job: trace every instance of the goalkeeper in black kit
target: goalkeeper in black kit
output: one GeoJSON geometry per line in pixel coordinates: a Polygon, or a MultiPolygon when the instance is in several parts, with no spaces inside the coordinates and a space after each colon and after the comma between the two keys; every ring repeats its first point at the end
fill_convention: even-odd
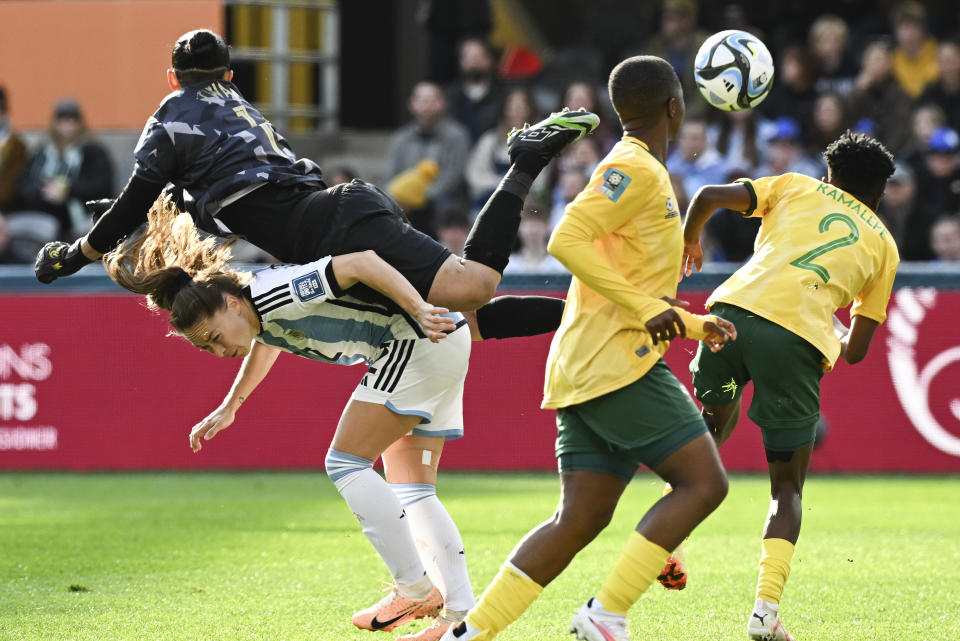
{"type": "MultiPolygon", "coordinates": [[[[501,297],[488,304],[498,286],[516,237],[522,206],[533,179],[567,145],[597,128],[598,116],[584,111],[562,111],[536,124],[511,133],[507,143],[512,165],[476,219],[461,258],[409,225],[398,205],[379,188],[358,180],[327,189],[319,166],[307,159],[298,159],[286,141],[233,85],[229,48],[220,36],[208,30],[195,30],[182,35],[174,45],[167,80],[172,91],[147,121],[135,150],[135,169],[120,195],[87,235],[70,244],[51,242],[38,253],[34,272],[44,284],[73,273],[115,247],[120,240],[143,224],[150,208],[169,182],[193,199],[191,214],[199,229],[223,237],[240,236],[286,263],[306,263],[325,256],[373,250],[408,279],[425,299],[436,305],[466,312],[477,310],[474,332],[486,338],[532,335],[557,329],[564,301],[540,297],[501,297]]],[[[354,294],[388,306],[375,292],[359,288],[354,294]]]]}

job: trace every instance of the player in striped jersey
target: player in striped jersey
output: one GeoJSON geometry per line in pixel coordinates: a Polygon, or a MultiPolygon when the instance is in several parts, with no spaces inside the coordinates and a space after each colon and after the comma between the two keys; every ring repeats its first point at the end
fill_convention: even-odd
{"type": "Polygon", "coordinates": [[[463,435],[462,396],[472,340],[463,315],[427,304],[406,278],[371,251],[325,258],[302,265],[280,265],[251,274],[224,269],[230,245],[217,245],[212,237],[203,241],[187,215],[178,216],[173,203],[159,201],[151,211],[147,230],[130,238],[105,258],[108,274],[123,287],[148,296],[151,306],[169,310],[172,328],[195,345],[220,357],[246,357],[234,384],[219,407],[191,430],[190,441],[193,450],[233,423],[237,410],[268,373],[282,350],[318,361],[345,365],[366,364],[368,368],[343,412],[326,459],[326,470],[390,571],[396,585],[379,603],[353,615],[354,625],[367,630],[392,630],[412,620],[442,613],[428,629],[402,639],[424,641],[437,640],[452,623],[461,620],[474,602],[459,532],[435,493],[437,468],[444,441],[463,435]],[[351,287],[360,282],[396,302],[400,312],[350,296],[351,287]],[[383,455],[386,481],[372,470],[373,462],[383,455]]]}

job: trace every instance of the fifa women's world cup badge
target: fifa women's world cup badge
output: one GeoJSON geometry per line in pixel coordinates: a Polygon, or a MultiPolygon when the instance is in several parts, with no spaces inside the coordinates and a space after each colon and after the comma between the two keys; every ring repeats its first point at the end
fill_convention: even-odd
{"type": "Polygon", "coordinates": [[[960,457],[960,390],[955,383],[960,377],[960,344],[935,353],[923,348],[923,331],[924,319],[937,308],[937,290],[930,288],[901,288],[896,292],[894,305],[887,321],[890,333],[887,354],[892,381],[901,405],[914,427],[929,443],[942,452],[960,457]]]}
{"type": "Polygon", "coordinates": [[[602,184],[596,190],[608,197],[612,202],[617,202],[631,181],[631,178],[621,171],[613,168],[609,168],[604,172],[602,184]]]}

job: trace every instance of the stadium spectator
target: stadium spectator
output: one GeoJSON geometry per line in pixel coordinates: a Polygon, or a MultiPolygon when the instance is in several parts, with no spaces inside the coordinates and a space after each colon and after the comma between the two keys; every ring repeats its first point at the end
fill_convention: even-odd
{"type": "Polygon", "coordinates": [[[667,60],[679,75],[683,88],[688,118],[705,118],[709,107],[696,86],[693,72],[696,53],[703,42],[711,35],[697,27],[698,5],[696,0],[663,0],[659,31],[651,37],[643,48],[643,53],[658,56],[667,60]]]}
{"type": "Polygon", "coordinates": [[[587,185],[589,176],[585,175],[579,168],[573,168],[561,172],[558,181],[551,194],[550,227],[552,231],[559,223],[567,206],[587,185]]]}
{"type": "Polygon", "coordinates": [[[428,79],[444,87],[456,79],[458,72],[457,51],[464,38],[470,37],[485,38],[491,31],[493,24],[493,18],[490,0],[446,0],[420,2],[417,16],[427,33],[428,54],[426,57],[429,67],[428,79]]]}
{"type": "Polygon", "coordinates": [[[582,108],[588,111],[601,115],[601,121],[593,136],[602,153],[609,151],[619,138],[620,132],[618,127],[615,132],[615,118],[605,117],[597,98],[596,88],[588,82],[583,80],[578,80],[569,84],[566,88],[561,106],[574,110],[582,108]]]}
{"type": "Polygon", "coordinates": [[[789,117],[782,117],[774,121],[774,128],[767,146],[767,156],[765,161],[754,175],[769,176],[792,172],[799,173],[819,179],[824,173],[822,166],[806,155],[802,143],[801,130],[799,124],[789,117]]]}
{"type": "Polygon", "coordinates": [[[718,111],[719,122],[709,128],[709,136],[715,143],[716,148],[723,158],[725,167],[729,169],[740,169],[749,174],[761,164],[762,157],[760,147],[770,134],[772,123],[762,118],[757,108],[738,111],[718,111]]]}
{"type": "MultiPolygon", "coordinates": [[[[955,130],[943,127],[935,130],[928,141],[924,164],[917,173],[917,200],[918,210],[923,213],[910,225],[923,238],[929,238],[929,231],[936,219],[945,214],[950,214],[960,211],[960,159],[957,154],[960,150],[960,138],[955,130]]],[[[935,258],[932,249],[928,243],[924,251],[913,259],[928,260],[935,258]]]]}
{"type": "Polygon", "coordinates": [[[811,155],[820,156],[828,145],[839,137],[849,127],[845,103],[839,95],[833,92],[828,92],[818,96],[814,103],[813,114],[807,138],[809,142],[808,150],[811,155]]]}
{"type": "Polygon", "coordinates": [[[518,234],[521,245],[519,250],[512,254],[504,274],[554,274],[567,273],[562,264],[546,251],[551,230],[550,225],[550,211],[535,200],[528,198],[521,216],[521,221],[518,234]]]}
{"type": "Polygon", "coordinates": [[[668,158],[666,164],[668,171],[681,177],[687,194],[695,194],[700,187],[707,184],[716,184],[722,182],[727,172],[723,157],[711,143],[707,135],[707,125],[705,121],[696,119],[688,119],[684,123],[679,135],[676,148],[668,158]]]}
{"type": "Polygon", "coordinates": [[[894,173],[888,179],[884,193],[876,212],[884,223],[896,242],[902,260],[926,260],[929,256],[929,248],[928,227],[917,223],[924,217],[924,213],[918,209],[916,197],[916,182],[913,170],[904,162],[896,161],[894,173]]]}
{"type": "Polygon", "coordinates": [[[756,109],[762,114],[768,119],[774,119],[781,116],[789,116],[806,128],[811,120],[816,93],[814,89],[817,74],[816,61],[808,48],[799,43],[785,48],[779,59],[775,72],[776,76],[769,94],[756,109]]]}
{"type": "Polygon", "coordinates": [[[937,260],[943,262],[960,263],[960,217],[956,215],[940,217],[933,225],[930,232],[930,243],[937,260]]]}
{"type": "MultiPolygon", "coordinates": [[[[719,209],[704,225],[702,242],[705,260],[721,262],[743,263],[753,255],[754,245],[761,221],[757,218],[744,218],[742,213],[727,209],[719,209]]],[[[725,178],[724,183],[730,183],[737,180],[750,177],[747,173],[734,169],[725,178]]]]}
{"type": "Polygon", "coordinates": [[[554,162],[554,167],[560,172],[571,170],[579,171],[588,177],[602,157],[598,142],[591,138],[583,138],[572,144],[561,153],[554,162]]]}
{"type": "Polygon", "coordinates": [[[960,40],[955,38],[942,41],[938,49],[938,61],[940,72],[939,78],[926,86],[918,101],[920,105],[933,104],[939,106],[947,117],[947,125],[956,130],[960,131],[960,40]]]}
{"type": "Polygon", "coordinates": [[[823,14],[815,20],[809,29],[809,43],[818,67],[818,75],[814,87],[817,94],[832,91],[844,96],[853,90],[855,79],[857,75],[857,67],[848,50],[849,29],[846,22],[838,16],[831,14],[823,14]]]}
{"type": "Polygon", "coordinates": [[[0,212],[0,265],[13,264],[32,264],[35,252],[31,251],[21,251],[15,242],[6,219],[0,212]]]}
{"type": "MultiPolygon", "coordinates": [[[[502,112],[497,126],[482,134],[469,154],[466,165],[466,177],[469,189],[471,209],[476,212],[493,192],[510,165],[506,145],[508,133],[514,128],[522,128],[524,123],[537,121],[532,98],[528,91],[522,88],[516,88],[509,91],[504,99],[502,112]]],[[[548,174],[542,174],[544,182],[548,174]]]]}
{"type": "Polygon", "coordinates": [[[17,180],[27,157],[27,147],[20,135],[12,129],[8,111],[8,102],[5,89],[0,86],[0,212],[9,211],[9,207],[14,199],[17,180]]]}
{"type": "Polygon", "coordinates": [[[446,89],[446,98],[448,114],[465,127],[473,144],[485,132],[496,127],[500,116],[504,95],[504,90],[496,75],[495,56],[488,42],[482,38],[466,38],[459,46],[459,61],[460,79],[446,89]]]}
{"type": "Polygon", "coordinates": [[[465,199],[464,174],[466,160],[470,145],[469,136],[464,127],[445,115],[445,101],[439,86],[430,82],[420,82],[414,87],[408,106],[414,120],[399,130],[392,139],[387,153],[388,163],[388,176],[392,179],[402,172],[412,168],[423,159],[431,159],[437,163],[439,172],[427,191],[427,200],[432,207],[441,209],[465,199]]]}
{"type": "Polygon", "coordinates": [[[471,217],[463,207],[450,207],[439,214],[437,224],[437,240],[445,247],[453,253],[459,256],[463,254],[463,249],[471,228],[471,217]]]}
{"type": "Polygon", "coordinates": [[[19,212],[39,212],[55,217],[59,226],[57,238],[66,239],[90,229],[90,218],[84,207],[84,201],[111,197],[114,192],[114,177],[112,163],[105,149],[88,134],[79,103],[69,98],[56,103],[48,133],[48,140],[35,151],[18,179],[16,201],[19,212]]]}
{"type": "Polygon", "coordinates": [[[906,142],[910,131],[903,124],[909,122],[912,106],[912,100],[900,87],[892,73],[892,59],[888,41],[880,39],[869,43],[863,52],[861,69],[856,79],[855,88],[849,95],[851,121],[855,122],[863,118],[870,118],[877,126],[877,137],[894,153],[898,152],[906,142]]]}
{"type": "Polygon", "coordinates": [[[542,200],[549,199],[553,201],[551,220],[551,228],[555,227],[562,214],[562,207],[558,213],[557,208],[560,202],[565,206],[578,192],[571,192],[569,188],[575,183],[584,186],[602,157],[599,146],[592,138],[584,138],[568,146],[551,164],[547,169],[549,173],[548,184],[552,186],[550,194],[545,193],[541,194],[537,189],[531,190],[531,194],[542,200]],[[583,180],[571,178],[569,173],[579,173],[583,180]],[[561,184],[566,181],[565,185],[561,184]]]}
{"type": "Polygon", "coordinates": [[[909,137],[906,143],[897,155],[898,160],[909,165],[915,171],[920,171],[924,164],[928,141],[936,129],[947,126],[947,119],[942,109],[933,102],[921,105],[914,109],[910,120],[909,137]]]}
{"type": "Polygon", "coordinates": [[[891,21],[893,25],[896,44],[892,56],[892,73],[902,90],[912,99],[918,98],[926,85],[936,80],[939,75],[937,41],[927,34],[926,10],[922,4],[914,0],[907,0],[895,6],[891,13],[891,21]]]}

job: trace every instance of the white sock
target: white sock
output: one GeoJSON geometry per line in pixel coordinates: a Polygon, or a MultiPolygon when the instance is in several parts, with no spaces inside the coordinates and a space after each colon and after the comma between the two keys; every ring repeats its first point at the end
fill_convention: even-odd
{"type": "Polygon", "coordinates": [[[429,591],[430,585],[428,580],[426,589],[420,589],[419,584],[425,577],[425,569],[416,549],[404,511],[397,497],[383,478],[372,469],[372,461],[330,449],[325,460],[327,473],[359,522],[365,535],[380,555],[397,585],[411,587],[418,594],[404,594],[411,598],[424,598],[429,591]]]}
{"type": "Polygon", "coordinates": [[[428,574],[443,596],[446,609],[451,612],[466,611],[476,605],[466,566],[464,548],[460,534],[452,518],[437,497],[435,485],[419,484],[391,484],[391,488],[396,492],[405,508],[415,543],[428,574]]]}
{"type": "Polygon", "coordinates": [[[776,615],[778,612],[778,604],[774,604],[768,601],[761,599],[756,599],[754,611],[765,611],[770,612],[776,615]]]}

